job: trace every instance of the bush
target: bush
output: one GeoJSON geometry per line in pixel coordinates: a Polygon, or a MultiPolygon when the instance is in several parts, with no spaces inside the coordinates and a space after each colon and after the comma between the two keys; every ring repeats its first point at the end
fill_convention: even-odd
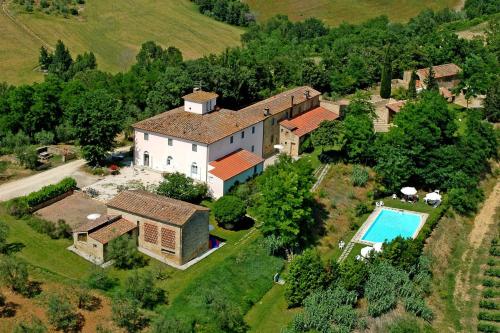
{"type": "Polygon", "coordinates": [[[184,322],[174,318],[170,318],[169,316],[165,315],[160,315],[154,322],[152,326],[151,333],[162,333],[166,332],[177,333],[190,333],[194,332],[194,330],[189,323],[184,322]]]}
{"type": "Polygon", "coordinates": [[[83,309],[88,311],[92,311],[94,310],[99,306],[100,302],[99,298],[93,296],[87,286],[83,286],[81,287],[76,289],[77,306],[79,309],[83,309]]]}
{"type": "Polygon", "coordinates": [[[7,243],[7,238],[9,233],[9,229],[8,225],[1,221],[0,222],[0,252],[4,252],[3,251],[7,243]]]}
{"type": "Polygon", "coordinates": [[[19,198],[15,198],[8,201],[7,200],[6,206],[7,212],[11,215],[19,218],[29,214],[29,206],[26,201],[24,196],[19,198]]]}
{"type": "Polygon", "coordinates": [[[25,295],[27,295],[29,291],[29,276],[27,266],[25,262],[20,260],[15,257],[11,256],[5,256],[0,262],[0,279],[2,279],[3,283],[13,291],[25,295]]]}
{"type": "Polygon", "coordinates": [[[222,225],[237,224],[245,217],[246,211],[246,206],[244,202],[239,198],[235,196],[227,195],[222,197],[215,202],[213,206],[213,210],[216,221],[222,225]]]}
{"type": "Polygon", "coordinates": [[[145,324],[146,319],[143,315],[140,309],[140,304],[137,300],[128,298],[123,295],[118,295],[113,298],[112,305],[112,317],[116,325],[127,330],[127,332],[135,332],[139,331],[145,324]]]}
{"type": "Polygon", "coordinates": [[[20,147],[16,148],[15,152],[16,156],[19,161],[20,164],[29,169],[35,170],[38,165],[38,155],[36,149],[32,146],[23,146],[25,147],[20,147]]]}
{"type": "Polygon", "coordinates": [[[6,298],[4,294],[0,291],[0,306],[4,306],[6,303],[6,298]]]}
{"type": "Polygon", "coordinates": [[[421,329],[419,324],[415,318],[407,317],[409,318],[399,318],[390,323],[385,327],[384,332],[391,333],[418,333],[422,332],[422,329],[421,329]]]}
{"type": "Polygon", "coordinates": [[[434,315],[432,311],[426,304],[423,298],[415,294],[412,294],[405,298],[404,303],[406,311],[414,314],[419,317],[420,317],[429,322],[434,319],[434,315]]]}
{"type": "Polygon", "coordinates": [[[122,269],[130,269],[136,267],[143,267],[146,263],[146,259],[141,255],[137,249],[137,246],[135,238],[127,234],[110,241],[108,249],[109,253],[108,258],[114,261],[115,267],[122,269]]]}
{"type": "Polygon", "coordinates": [[[177,172],[176,173],[164,174],[164,181],[158,186],[157,191],[158,194],[180,200],[198,204],[208,195],[208,186],[204,183],[195,183],[194,180],[188,177],[181,173],[177,172]]]}
{"type": "Polygon", "coordinates": [[[481,311],[478,315],[478,319],[481,320],[489,321],[500,322],[500,313],[498,312],[485,312],[481,311]]]}
{"type": "Polygon", "coordinates": [[[366,263],[356,260],[353,259],[349,260],[345,260],[340,266],[340,274],[339,285],[349,291],[356,291],[359,296],[363,294],[364,285],[368,277],[368,268],[366,263]]]}
{"type": "Polygon", "coordinates": [[[489,268],[485,270],[484,274],[488,276],[496,277],[500,277],[500,269],[493,268],[489,268]]]}
{"type": "Polygon", "coordinates": [[[36,317],[33,317],[29,323],[23,321],[16,325],[13,331],[13,333],[43,333],[47,332],[47,328],[46,327],[40,319],[36,317]]]}
{"type": "Polygon", "coordinates": [[[54,133],[48,131],[42,130],[41,132],[35,133],[34,138],[36,142],[42,145],[49,145],[54,143],[54,133]]]}
{"type": "Polygon", "coordinates": [[[356,205],[355,210],[356,217],[359,217],[370,212],[370,208],[367,204],[363,203],[360,203],[356,205]]]}
{"type": "Polygon", "coordinates": [[[499,304],[493,301],[485,300],[481,300],[479,305],[480,307],[481,308],[493,310],[499,309],[500,308],[499,304]]]}
{"type": "Polygon", "coordinates": [[[25,218],[26,223],[34,230],[39,233],[47,235],[53,239],[59,239],[66,238],[70,239],[72,237],[72,233],[71,228],[65,221],[61,219],[55,225],[53,222],[42,219],[35,216],[30,216],[25,218]]]}
{"type": "Polygon", "coordinates": [[[489,251],[490,255],[496,256],[500,256],[500,247],[491,247],[489,251]]]}
{"type": "Polygon", "coordinates": [[[484,200],[484,193],[479,189],[454,188],[449,191],[448,195],[448,199],[450,204],[454,209],[457,213],[464,215],[470,215],[476,212],[479,204],[484,200]]]}
{"type": "Polygon", "coordinates": [[[316,290],[325,286],[326,284],[326,274],[321,258],[317,252],[310,250],[306,250],[304,253],[294,258],[290,265],[289,271],[287,275],[287,282],[285,285],[285,298],[287,301],[289,307],[300,306],[307,296],[316,290]]]}
{"type": "Polygon", "coordinates": [[[365,186],[369,179],[369,174],[366,168],[363,167],[356,164],[353,168],[351,177],[351,181],[354,186],[363,187],[365,186]]]}
{"type": "Polygon", "coordinates": [[[480,322],[479,324],[478,322],[477,330],[480,332],[492,333],[496,333],[499,332],[499,329],[494,325],[488,323],[484,323],[480,322]]]}
{"type": "Polygon", "coordinates": [[[500,296],[500,292],[492,289],[487,289],[482,292],[482,297],[485,298],[495,298],[499,296],[500,296]]]}
{"type": "Polygon", "coordinates": [[[56,295],[54,294],[49,297],[47,309],[47,317],[50,324],[57,330],[61,330],[65,332],[74,332],[79,330],[81,325],[80,317],[76,310],[67,298],[61,295],[56,295]]]}
{"type": "Polygon", "coordinates": [[[148,308],[150,309],[157,305],[161,303],[166,303],[167,299],[166,294],[164,290],[156,287],[152,273],[148,270],[142,272],[138,272],[137,270],[131,273],[127,278],[125,285],[125,295],[130,298],[137,300],[140,304],[142,308],[148,308]]]}
{"type": "Polygon", "coordinates": [[[105,270],[101,268],[97,267],[92,270],[87,279],[87,284],[90,288],[103,290],[105,291],[109,290],[115,286],[117,285],[117,281],[114,279],[110,278],[105,270]]]}
{"type": "Polygon", "coordinates": [[[58,183],[42,187],[39,191],[33,192],[29,194],[25,197],[26,202],[31,208],[43,203],[49,200],[65,193],[76,188],[77,184],[74,178],[67,177],[58,183]]]}

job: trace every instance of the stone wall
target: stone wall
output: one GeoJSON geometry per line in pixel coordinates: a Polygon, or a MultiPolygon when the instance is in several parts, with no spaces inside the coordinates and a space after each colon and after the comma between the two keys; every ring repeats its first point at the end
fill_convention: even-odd
{"type": "Polygon", "coordinates": [[[206,252],[209,248],[209,232],[208,227],[209,215],[209,211],[199,211],[193,215],[193,217],[182,227],[182,265],[206,252]]]}

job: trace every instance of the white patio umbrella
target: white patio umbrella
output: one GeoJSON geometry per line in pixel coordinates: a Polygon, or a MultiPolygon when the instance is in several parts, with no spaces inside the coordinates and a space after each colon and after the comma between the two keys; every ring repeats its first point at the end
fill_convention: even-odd
{"type": "Polygon", "coordinates": [[[375,249],[374,248],[370,246],[368,246],[361,249],[361,256],[365,258],[369,258],[370,254],[371,251],[375,249]]]}
{"type": "Polygon", "coordinates": [[[417,192],[416,188],[412,187],[403,187],[401,190],[401,192],[405,195],[412,196],[417,194],[417,192]]]}
{"type": "Polygon", "coordinates": [[[435,192],[431,192],[433,193],[427,193],[424,200],[427,201],[441,201],[442,197],[441,195],[435,192]]]}
{"type": "Polygon", "coordinates": [[[381,252],[382,252],[383,243],[381,242],[377,242],[379,243],[375,243],[373,246],[374,251],[378,253],[381,252]]]}

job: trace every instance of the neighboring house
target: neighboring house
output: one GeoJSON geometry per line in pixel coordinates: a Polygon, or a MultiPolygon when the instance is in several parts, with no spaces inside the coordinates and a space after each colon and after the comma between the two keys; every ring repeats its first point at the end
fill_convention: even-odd
{"type": "Polygon", "coordinates": [[[119,214],[125,219],[132,221],[138,226],[138,248],[141,252],[158,260],[174,266],[181,266],[205,253],[209,248],[209,209],[204,207],[140,190],[128,190],[120,193],[107,203],[109,214],[119,214]]]}
{"type": "Polygon", "coordinates": [[[279,121],[305,112],[319,105],[320,93],[309,87],[300,87],[282,93],[238,111],[220,108],[216,105],[218,94],[197,90],[183,97],[185,105],[163,113],[135,124],[134,165],[165,172],[180,172],[193,179],[207,183],[214,197],[218,198],[227,192],[229,184],[246,180],[262,170],[257,164],[248,169],[245,165],[240,168],[235,168],[231,173],[221,178],[216,174],[220,168],[210,164],[215,161],[220,165],[232,164],[235,157],[234,153],[240,150],[245,151],[245,156],[253,155],[252,162],[277,152],[274,147],[279,141],[279,121]]]}
{"type": "Polygon", "coordinates": [[[282,152],[292,156],[296,157],[303,151],[301,146],[311,133],[318,128],[323,121],[329,121],[337,119],[339,115],[322,107],[318,107],[310,111],[299,115],[291,119],[286,119],[280,122],[280,143],[283,147],[282,152]]]}
{"type": "MultiPolygon", "coordinates": [[[[434,72],[434,76],[437,81],[439,86],[450,90],[457,86],[460,80],[459,75],[461,71],[461,68],[455,64],[451,63],[432,67],[434,72]]],[[[417,91],[419,91],[426,88],[425,83],[429,73],[429,68],[423,68],[416,71],[418,78],[416,83],[417,87],[417,91]]],[[[404,72],[403,80],[405,83],[407,89],[411,78],[411,72],[413,71],[409,70],[404,72]]]]}
{"type": "Polygon", "coordinates": [[[137,224],[126,219],[119,214],[115,215],[104,215],[95,220],[90,221],[78,227],[73,230],[73,247],[77,253],[97,264],[101,264],[108,261],[108,250],[107,248],[110,241],[125,234],[129,234],[133,236],[137,236],[137,224]]]}
{"type": "Polygon", "coordinates": [[[404,100],[395,100],[392,99],[388,100],[382,100],[376,104],[375,102],[375,107],[376,117],[373,122],[374,122],[374,128],[375,132],[387,132],[392,125],[393,119],[396,114],[400,112],[401,108],[405,105],[406,101],[404,100]]]}

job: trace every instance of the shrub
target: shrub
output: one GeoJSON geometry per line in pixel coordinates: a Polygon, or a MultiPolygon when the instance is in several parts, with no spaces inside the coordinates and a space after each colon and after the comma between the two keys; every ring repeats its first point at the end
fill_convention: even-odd
{"type": "Polygon", "coordinates": [[[16,156],[20,163],[22,165],[29,169],[35,169],[38,165],[38,155],[36,149],[32,146],[23,146],[25,147],[20,147],[16,148],[15,152],[16,156]]]}
{"type": "Polygon", "coordinates": [[[30,207],[34,207],[51,199],[67,192],[76,188],[77,184],[74,178],[67,177],[58,183],[42,187],[39,191],[33,192],[29,194],[25,197],[27,203],[30,207]]]}
{"type": "Polygon", "coordinates": [[[97,267],[92,270],[87,279],[87,284],[90,288],[103,290],[105,291],[109,290],[115,286],[117,285],[117,281],[114,279],[110,278],[105,270],[101,268],[97,267]]]}
{"type": "Polygon", "coordinates": [[[369,174],[366,168],[363,167],[356,164],[353,168],[351,176],[351,181],[354,186],[363,187],[365,186],[369,179],[369,174]]]}
{"type": "Polygon", "coordinates": [[[137,245],[135,240],[131,235],[126,234],[111,241],[108,247],[109,255],[108,257],[114,261],[114,265],[118,268],[123,269],[128,269],[136,267],[143,267],[146,263],[146,259],[141,255],[137,249],[137,245]]]}
{"type": "Polygon", "coordinates": [[[500,269],[493,268],[489,268],[485,270],[484,274],[488,276],[496,277],[500,277],[500,269]]]}
{"type": "Polygon", "coordinates": [[[1,221],[0,222],[0,252],[4,252],[3,251],[7,243],[7,238],[9,233],[9,229],[8,225],[1,221]]]}
{"type": "Polygon", "coordinates": [[[190,324],[168,316],[166,315],[160,315],[154,322],[152,326],[151,333],[162,333],[166,332],[177,333],[191,333],[194,331],[190,324]]]}
{"type": "Polygon", "coordinates": [[[158,304],[162,303],[166,303],[167,299],[165,291],[162,289],[155,287],[154,279],[152,273],[148,270],[142,272],[138,272],[137,270],[131,273],[127,278],[125,285],[125,295],[128,297],[138,301],[142,308],[152,308],[158,304]]]}
{"type": "Polygon", "coordinates": [[[385,327],[384,331],[390,333],[418,333],[422,332],[422,331],[419,324],[415,318],[407,317],[409,318],[399,318],[390,323],[385,327]]]}
{"type": "Polygon", "coordinates": [[[365,283],[367,279],[368,275],[368,268],[365,262],[352,259],[350,260],[345,260],[340,266],[340,274],[339,285],[349,291],[357,291],[358,295],[362,295],[365,283]]]}
{"type": "Polygon", "coordinates": [[[112,317],[116,325],[127,330],[127,332],[136,332],[140,330],[145,324],[146,319],[143,315],[140,309],[140,304],[137,300],[128,298],[123,295],[118,295],[113,298],[112,305],[112,317]]]}
{"type": "Polygon", "coordinates": [[[6,303],[6,298],[4,294],[0,291],[0,306],[4,306],[6,303]]]}
{"type": "Polygon", "coordinates": [[[203,199],[207,197],[208,193],[208,186],[204,183],[195,183],[194,180],[188,177],[181,173],[177,172],[176,173],[164,174],[164,181],[159,185],[157,189],[157,193],[168,197],[193,203],[200,203],[203,199]]]}
{"type": "Polygon", "coordinates": [[[489,251],[490,254],[494,256],[500,256],[500,247],[491,247],[489,251]]]}
{"type": "Polygon", "coordinates": [[[500,308],[499,304],[493,301],[485,300],[481,300],[479,305],[480,307],[481,308],[495,310],[500,308]]]}
{"type": "Polygon", "coordinates": [[[213,206],[213,210],[215,218],[217,222],[223,225],[236,224],[242,220],[245,216],[246,212],[246,206],[244,202],[239,198],[235,196],[227,195],[222,197],[215,202],[213,206]]]}
{"type": "Polygon", "coordinates": [[[100,299],[92,295],[88,287],[84,285],[79,288],[77,288],[75,293],[76,295],[77,302],[77,306],[79,309],[83,309],[88,311],[92,311],[96,309],[99,305],[100,303],[100,299]]]}
{"type": "Polygon", "coordinates": [[[469,215],[476,212],[479,204],[481,202],[484,200],[484,193],[479,189],[454,188],[449,191],[448,195],[448,199],[450,204],[454,209],[457,213],[464,215],[469,215]]]}
{"type": "Polygon", "coordinates": [[[81,325],[79,315],[76,310],[67,298],[61,295],[52,294],[48,299],[47,312],[47,317],[50,324],[57,330],[61,330],[65,332],[71,332],[78,331],[81,325]]]}
{"type": "Polygon", "coordinates": [[[423,298],[415,294],[412,294],[405,298],[404,303],[406,311],[414,314],[420,317],[429,322],[433,320],[434,316],[432,311],[426,304],[423,298]]]}
{"type": "Polygon", "coordinates": [[[496,280],[488,279],[484,279],[482,283],[483,286],[488,287],[500,287],[500,282],[494,281],[496,280]]]}
{"type": "Polygon", "coordinates": [[[29,276],[27,266],[25,262],[20,260],[15,257],[11,256],[5,256],[0,262],[0,277],[6,286],[15,292],[26,295],[29,290],[29,282],[28,278],[29,276]]]}
{"type": "Polygon", "coordinates": [[[292,307],[301,305],[305,298],[314,291],[325,286],[326,282],[326,278],[325,269],[318,253],[311,250],[306,250],[304,253],[294,258],[290,265],[289,271],[287,275],[287,282],[285,286],[285,297],[289,307],[292,307]]]}
{"type": "Polygon", "coordinates": [[[25,199],[25,197],[21,197],[19,198],[15,198],[8,201],[7,202],[6,206],[7,212],[11,215],[19,218],[24,216],[28,214],[29,212],[29,208],[28,204],[25,199]]]}
{"type": "Polygon", "coordinates": [[[357,217],[359,217],[370,212],[370,208],[367,204],[363,203],[360,203],[356,205],[355,209],[355,213],[357,217]]]}
{"type": "Polygon", "coordinates": [[[47,332],[47,328],[46,327],[40,319],[36,317],[32,317],[31,322],[27,322],[23,321],[17,324],[14,329],[12,333],[43,333],[47,332]]]}
{"type": "Polygon", "coordinates": [[[497,291],[492,289],[487,289],[482,292],[482,297],[485,298],[495,298],[499,296],[500,296],[500,292],[497,291]]]}
{"type": "Polygon", "coordinates": [[[478,315],[478,319],[481,320],[489,321],[500,322],[500,313],[498,312],[485,312],[481,311],[478,315]]]}
{"type": "Polygon", "coordinates": [[[35,133],[34,138],[36,142],[42,145],[49,145],[53,143],[54,143],[54,133],[48,131],[42,130],[41,132],[35,133]]]}
{"type": "Polygon", "coordinates": [[[492,333],[496,333],[499,332],[499,329],[494,325],[488,323],[484,323],[480,322],[479,324],[478,322],[477,330],[480,332],[492,333]]]}

